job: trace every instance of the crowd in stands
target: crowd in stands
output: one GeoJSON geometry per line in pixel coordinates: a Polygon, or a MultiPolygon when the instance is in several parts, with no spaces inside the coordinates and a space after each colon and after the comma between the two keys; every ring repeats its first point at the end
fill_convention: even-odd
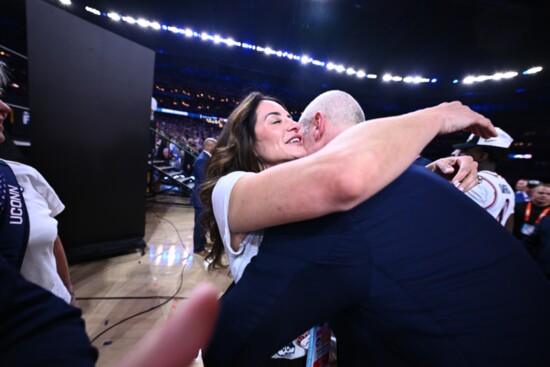
{"type": "Polygon", "coordinates": [[[211,136],[217,136],[221,130],[220,124],[214,123],[210,123],[205,120],[195,119],[177,116],[173,116],[162,114],[156,117],[155,122],[156,128],[160,130],[181,145],[189,147],[192,151],[199,152],[202,148],[202,146],[205,139],[211,136]]]}
{"type": "Polygon", "coordinates": [[[183,170],[183,173],[187,176],[191,175],[194,159],[202,151],[204,140],[210,137],[217,137],[221,131],[221,127],[219,123],[212,123],[206,120],[189,118],[181,116],[173,116],[166,114],[157,114],[153,123],[153,127],[156,132],[154,138],[155,143],[154,146],[153,156],[155,160],[163,160],[175,168],[183,170]]]}

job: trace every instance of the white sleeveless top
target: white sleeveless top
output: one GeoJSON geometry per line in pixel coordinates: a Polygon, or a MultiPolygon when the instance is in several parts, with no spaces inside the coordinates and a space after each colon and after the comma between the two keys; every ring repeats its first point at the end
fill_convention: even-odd
{"type": "Polygon", "coordinates": [[[228,223],[228,211],[229,201],[232,189],[236,182],[243,176],[251,172],[235,171],[219,179],[214,188],[212,195],[213,211],[225,249],[228,256],[230,270],[236,284],[241,277],[246,267],[253,257],[257,255],[259,247],[263,238],[263,231],[258,231],[250,232],[239,246],[238,251],[234,251],[231,246],[231,235],[228,223]]]}

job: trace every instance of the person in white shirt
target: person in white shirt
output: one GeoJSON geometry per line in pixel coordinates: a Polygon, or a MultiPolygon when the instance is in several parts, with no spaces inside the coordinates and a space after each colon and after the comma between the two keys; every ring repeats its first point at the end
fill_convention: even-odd
{"type": "Polygon", "coordinates": [[[479,184],[475,187],[467,192],[466,195],[476,202],[511,232],[513,228],[513,217],[515,202],[515,195],[514,191],[507,181],[495,171],[498,163],[507,158],[509,147],[513,141],[512,137],[503,130],[497,127],[498,136],[487,139],[481,138],[472,134],[465,143],[453,145],[459,155],[469,155],[479,164],[478,169],[479,184]]]}
{"type": "MultiPolygon", "coordinates": [[[[29,230],[27,245],[20,270],[21,274],[28,280],[44,288],[68,303],[74,304],[74,297],[67,260],[57,229],[57,222],[55,218],[65,207],[53,189],[39,172],[31,166],[16,162],[4,160],[12,171],[19,185],[22,189],[24,201],[28,212],[29,230]]],[[[9,106],[0,100],[0,144],[5,141],[3,122],[11,110],[9,106]]],[[[0,62],[0,93],[2,92],[1,88],[8,82],[4,69],[4,64],[0,62]]]]}

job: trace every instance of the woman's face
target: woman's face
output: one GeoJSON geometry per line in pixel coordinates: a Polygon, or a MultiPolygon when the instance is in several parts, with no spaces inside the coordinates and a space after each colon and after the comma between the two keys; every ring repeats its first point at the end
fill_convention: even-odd
{"type": "Polygon", "coordinates": [[[303,137],[298,123],[292,120],[291,116],[282,106],[275,102],[264,100],[258,106],[256,113],[257,118],[255,126],[256,142],[255,150],[257,155],[262,158],[268,167],[306,156],[306,151],[303,146],[303,137]]]}

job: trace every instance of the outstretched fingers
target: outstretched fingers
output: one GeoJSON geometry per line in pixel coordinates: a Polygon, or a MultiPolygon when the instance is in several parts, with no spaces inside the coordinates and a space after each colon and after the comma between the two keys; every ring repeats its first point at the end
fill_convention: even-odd
{"type": "Polygon", "coordinates": [[[478,163],[474,161],[472,157],[468,156],[461,156],[457,157],[456,164],[459,168],[457,173],[452,181],[461,191],[467,192],[478,184],[478,163]]]}
{"type": "Polygon", "coordinates": [[[452,184],[460,190],[465,192],[477,185],[478,181],[477,177],[478,171],[478,163],[474,161],[471,156],[461,156],[457,157],[446,157],[437,160],[427,167],[452,182],[452,184]]]}
{"type": "Polygon", "coordinates": [[[494,126],[490,120],[481,114],[477,114],[478,118],[475,121],[471,126],[470,131],[476,135],[486,139],[492,137],[496,137],[498,134],[494,126]]]}
{"type": "Polygon", "coordinates": [[[472,109],[458,101],[447,103],[443,103],[435,107],[442,119],[439,134],[446,134],[459,131],[467,131],[484,138],[488,138],[497,136],[497,132],[491,121],[486,117],[481,114],[474,111],[472,109]]]}

